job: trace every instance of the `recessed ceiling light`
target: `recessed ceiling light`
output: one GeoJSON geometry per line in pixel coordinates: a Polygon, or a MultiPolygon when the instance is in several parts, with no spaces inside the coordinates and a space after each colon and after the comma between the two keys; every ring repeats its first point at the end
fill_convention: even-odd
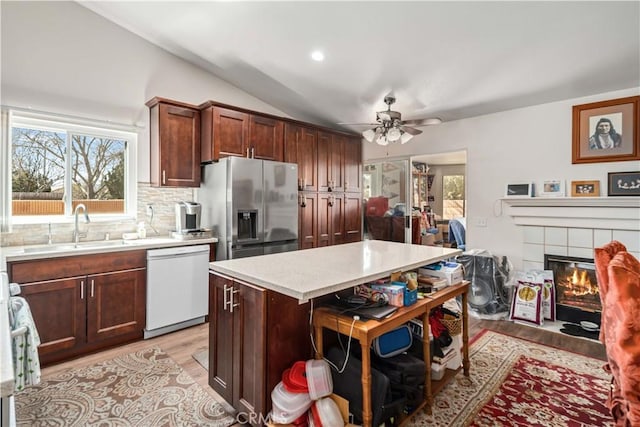
{"type": "Polygon", "coordinates": [[[311,56],[313,60],[320,62],[324,60],[324,56],[323,52],[319,51],[315,51],[311,53],[311,56]]]}

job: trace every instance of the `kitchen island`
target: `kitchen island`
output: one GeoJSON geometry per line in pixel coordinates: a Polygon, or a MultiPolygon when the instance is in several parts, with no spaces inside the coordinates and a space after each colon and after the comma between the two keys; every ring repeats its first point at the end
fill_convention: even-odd
{"type": "Polygon", "coordinates": [[[270,393],[281,378],[282,372],[296,361],[310,359],[313,355],[310,337],[310,301],[360,284],[387,277],[393,272],[410,270],[459,255],[461,250],[373,240],[361,242],[232,260],[211,262],[209,314],[210,318],[209,384],[238,411],[246,415],[249,424],[258,425],[271,407],[270,393]]]}

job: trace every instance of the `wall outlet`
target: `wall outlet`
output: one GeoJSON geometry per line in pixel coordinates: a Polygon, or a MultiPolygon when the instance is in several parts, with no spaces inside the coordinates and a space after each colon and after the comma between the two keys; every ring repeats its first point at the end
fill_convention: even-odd
{"type": "Polygon", "coordinates": [[[475,225],[478,227],[487,227],[487,219],[483,217],[477,217],[475,221],[475,225]]]}
{"type": "Polygon", "coordinates": [[[153,214],[153,205],[151,204],[147,204],[146,207],[146,212],[147,216],[152,216],[153,214]]]}

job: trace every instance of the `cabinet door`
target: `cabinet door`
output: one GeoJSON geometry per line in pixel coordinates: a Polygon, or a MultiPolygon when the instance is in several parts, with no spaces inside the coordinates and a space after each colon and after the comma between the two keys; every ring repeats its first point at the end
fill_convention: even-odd
{"type": "Polygon", "coordinates": [[[38,349],[41,363],[47,363],[47,355],[63,350],[68,350],[85,343],[86,329],[86,306],[85,277],[75,277],[55,280],[21,284],[21,294],[29,304],[35,324],[41,340],[41,344],[38,349]]]}
{"type": "Polygon", "coordinates": [[[232,280],[210,273],[209,280],[209,304],[211,315],[209,326],[209,385],[227,402],[231,404],[233,400],[232,388],[234,363],[233,352],[233,340],[234,336],[233,323],[233,315],[226,304],[228,297],[233,285],[232,280]]]}
{"type": "Polygon", "coordinates": [[[258,414],[265,413],[266,399],[265,379],[266,365],[265,355],[266,337],[266,291],[234,280],[234,287],[232,300],[233,306],[233,327],[234,333],[233,340],[233,361],[238,364],[233,371],[233,407],[241,412],[258,414]]]}
{"type": "Polygon", "coordinates": [[[264,117],[251,115],[250,118],[249,133],[251,156],[255,158],[276,161],[283,161],[284,157],[284,124],[282,121],[264,117]]]}
{"type": "MultiPolygon", "coordinates": [[[[200,187],[200,111],[184,107],[180,107],[168,104],[159,103],[159,147],[154,146],[152,137],[152,150],[158,150],[160,168],[158,169],[159,176],[152,177],[152,184],[161,186],[178,187],[200,187]]],[[[151,160],[154,162],[154,155],[151,160]]]]}
{"type": "Polygon", "coordinates": [[[331,207],[331,227],[330,225],[331,236],[330,245],[336,245],[345,243],[346,239],[345,226],[345,205],[346,197],[341,194],[332,194],[330,203],[331,207]]]}
{"type": "Polygon", "coordinates": [[[362,205],[361,194],[345,193],[344,198],[344,209],[345,239],[345,243],[356,242],[362,240],[362,216],[361,207],[362,205]]]}
{"type": "Polygon", "coordinates": [[[318,198],[316,193],[299,193],[299,208],[298,212],[299,224],[299,249],[305,249],[312,248],[317,246],[317,206],[318,198]]]}
{"type": "Polygon", "coordinates": [[[329,191],[331,178],[331,155],[332,143],[334,136],[330,133],[322,131],[318,131],[317,154],[317,181],[318,191],[324,192],[329,191]]]}
{"type": "Polygon", "coordinates": [[[317,191],[317,130],[288,123],[285,126],[285,161],[298,164],[298,173],[299,189],[306,191],[317,191]]]}
{"type": "Polygon", "coordinates": [[[145,324],[145,315],[146,269],[135,269],[87,276],[87,342],[94,342],[119,336],[138,333],[141,337],[145,324]]]}
{"type": "Polygon", "coordinates": [[[329,163],[330,167],[330,177],[331,191],[336,192],[341,192],[345,191],[344,184],[344,179],[346,159],[346,151],[345,151],[348,141],[347,137],[340,135],[334,135],[331,141],[330,148],[330,159],[329,163]]]}
{"type": "Polygon", "coordinates": [[[333,225],[332,208],[331,204],[333,197],[333,193],[318,193],[317,198],[317,243],[315,247],[332,246],[332,223],[333,225]]]}
{"type": "Polygon", "coordinates": [[[361,140],[353,138],[345,142],[344,171],[344,192],[362,192],[362,153],[361,149],[362,145],[361,140]]]}
{"type": "Polygon", "coordinates": [[[249,143],[248,144],[249,121],[249,115],[245,113],[219,107],[213,107],[213,133],[214,159],[218,159],[222,157],[233,156],[248,157],[249,143]]]}

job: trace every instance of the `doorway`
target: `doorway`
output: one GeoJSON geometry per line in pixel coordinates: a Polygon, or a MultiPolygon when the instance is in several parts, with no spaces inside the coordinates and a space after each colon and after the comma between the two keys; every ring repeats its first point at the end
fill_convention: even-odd
{"type": "Polygon", "coordinates": [[[427,221],[425,234],[424,226],[421,231],[422,239],[426,244],[442,246],[453,246],[464,245],[466,238],[466,225],[464,220],[467,208],[466,201],[466,164],[467,154],[466,150],[460,151],[415,156],[411,157],[411,167],[412,191],[411,195],[412,209],[423,213],[427,221]],[[455,222],[456,233],[449,236],[449,221],[455,222]],[[457,234],[459,243],[455,238],[457,234]],[[462,234],[457,232],[462,230],[462,234]]]}
{"type": "Polygon", "coordinates": [[[363,169],[364,239],[402,242],[411,241],[411,230],[409,226],[410,202],[409,169],[409,159],[391,160],[365,163],[363,169]]]}

